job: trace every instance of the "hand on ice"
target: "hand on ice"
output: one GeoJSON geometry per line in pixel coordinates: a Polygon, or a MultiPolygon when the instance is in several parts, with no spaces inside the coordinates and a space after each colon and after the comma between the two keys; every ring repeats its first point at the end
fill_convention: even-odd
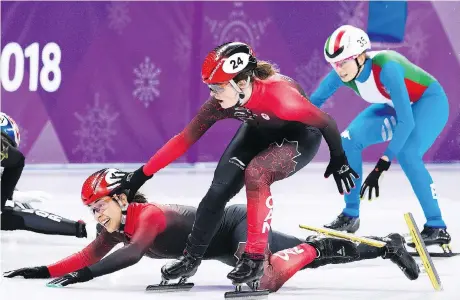
{"type": "Polygon", "coordinates": [[[53,280],[48,283],[47,284],[48,287],[62,287],[80,282],[85,282],[90,280],[93,279],[92,273],[88,267],[86,267],[74,272],[72,272],[60,277],[53,280]]]}
{"type": "Polygon", "coordinates": [[[35,267],[16,269],[18,270],[7,271],[3,273],[3,276],[7,278],[12,278],[17,276],[21,276],[26,279],[39,278],[50,278],[50,274],[47,267],[45,266],[41,266],[39,267],[35,267]]]}

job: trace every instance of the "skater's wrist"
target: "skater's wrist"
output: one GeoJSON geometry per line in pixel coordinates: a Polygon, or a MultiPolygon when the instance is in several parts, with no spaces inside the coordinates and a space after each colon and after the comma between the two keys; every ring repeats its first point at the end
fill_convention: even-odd
{"type": "MultiPolygon", "coordinates": [[[[384,157],[386,156],[384,156],[380,158],[376,165],[374,169],[375,172],[381,173],[388,170],[391,164],[392,163],[388,160],[385,160],[384,157]]],[[[387,156],[386,158],[388,158],[387,156]]]]}

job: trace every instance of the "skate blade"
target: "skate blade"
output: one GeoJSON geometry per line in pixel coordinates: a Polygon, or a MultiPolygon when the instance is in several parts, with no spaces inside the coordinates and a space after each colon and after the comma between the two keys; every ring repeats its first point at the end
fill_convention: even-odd
{"type": "MultiPolygon", "coordinates": [[[[429,255],[433,258],[445,258],[452,257],[460,255],[460,253],[453,252],[451,253],[432,252],[428,252],[429,255]]],[[[410,255],[414,257],[420,257],[420,255],[416,252],[409,252],[410,255]]]]}
{"type": "Polygon", "coordinates": [[[171,292],[184,291],[188,291],[192,288],[194,287],[194,283],[184,283],[180,284],[178,283],[174,283],[172,284],[164,284],[150,285],[146,287],[146,291],[159,292],[171,292]]]}
{"type": "Polygon", "coordinates": [[[262,299],[268,297],[269,293],[269,290],[260,290],[254,291],[250,290],[248,291],[238,291],[226,292],[224,295],[225,299],[262,299]]]}
{"type": "MultiPolygon", "coordinates": [[[[442,257],[444,258],[456,256],[460,254],[460,253],[454,252],[453,252],[451,247],[450,244],[444,244],[440,245],[434,244],[426,247],[428,250],[428,248],[441,247],[441,250],[442,248],[443,252],[432,252],[430,251],[428,252],[431,257],[442,257]]],[[[411,256],[415,257],[419,257],[419,253],[417,252],[409,252],[411,256]]]]}

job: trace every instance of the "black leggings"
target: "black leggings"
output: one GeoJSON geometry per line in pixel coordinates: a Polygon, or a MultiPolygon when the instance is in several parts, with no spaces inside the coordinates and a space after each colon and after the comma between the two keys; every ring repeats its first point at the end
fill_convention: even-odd
{"type": "Polygon", "coordinates": [[[36,209],[4,206],[1,217],[1,230],[11,231],[16,230],[23,230],[50,235],[60,235],[69,236],[86,237],[86,229],[84,233],[83,231],[82,225],[77,222],[73,221],[51,213],[36,209]]]}
{"type": "MultiPolygon", "coordinates": [[[[222,221],[205,254],[203,259],[211,259],[220,261],[231,266],[235,266],[237,259],[236,253],[244,248],[247,237],[246,205],[238,204],[236,205],[232,205],[225,208],[222,221]]],[[[269,236],[269,241],[268,245],[271,252],[275,253],[282,250],[294,247],[304,242],[296,237],[292,236],[276,231],[270,231],[269,236]]]]}
{"type": "Polygon", "coordinates": [[[316,154],[321,142],[322,136],[319,130],[299,123],[293,123],[282,130],[278,129],[271,132],[267,129],[253,126],[243,123],[223,154],[214,173],[214,177],[211,185],[198,207],[196,217],[192,231],[187,240],[186,250],[194,256],[203,256],[206,250],[218,228],[217,227],[223,215],[227,202],[235,196],[245,184],[253,186],[253,182],[258,180],[253,174],[260,174],[272,181],[268,184],[291,176],[310,162],[316,154]],[[257,159],[259,155],[270,156],[270,167],[264,169],[260,162],[263,159],[257,159]],[[288,172],[283,168],[288,164],[288,172]]]}

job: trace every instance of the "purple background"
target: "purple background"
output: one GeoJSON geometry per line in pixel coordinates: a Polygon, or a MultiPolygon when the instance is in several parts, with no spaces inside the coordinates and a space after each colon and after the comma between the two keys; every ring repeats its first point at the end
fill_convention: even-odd
{"type": "MultiPolygon", "coordinates": [[[[184,127],[207,97],[209,91],[200,81],[201,62],[208,51],[217,45],[230,40],[246,41],[253,46],[259,58],[275,62],[283,73],[298,80],[309,94],[329,69],[323,58],[322,50],[326,37],[338,26],[346,23],[366,27],[368,3],[364,2],[140,2],[4,2],[1,7],[2,27],[2,47],[8,42],[17,42],[24,48],[37,41],[41,49],[46,43],[55,42],[62,48],[62,81],[58,91],[50,93],[40,88],[35,92],[29,92],[27,62],[25,78],[19,90],[14,92],[2,91],[1,110],[12,116],[20,126],[22,138],[21,148],[26,155],[28,163],[144,162],[169,139],[184,127]]],[[[409,2],[409,12],[404,43],[391,45],[375,45],[374,49],[394,48],[435,76],[444,87],[450,102],[450,118],[445,130],[424,158],[428,162],[460,161],[460,82],[459,49],[452,48],[460,42],[458,34],[456,40],[450,39],[439,11],[454,11],[460,5],[454,2],[438,4],[437,11],[430,2],[409,2]]],[[[181,162],[216,162],[240,123],[234,120],[225,120],[218,123],[178,161],[181,162]]],[[[336,118],[341,130],[368,104],[343,87],[323,108],[336,118]]],[[[371,147],[365,151],[363,160],[373,162],[382,154],[384,144],[371,147]]],[[[328,157],[327,145],[323,142],[316,161],[326,161],[328,157]]]]}

